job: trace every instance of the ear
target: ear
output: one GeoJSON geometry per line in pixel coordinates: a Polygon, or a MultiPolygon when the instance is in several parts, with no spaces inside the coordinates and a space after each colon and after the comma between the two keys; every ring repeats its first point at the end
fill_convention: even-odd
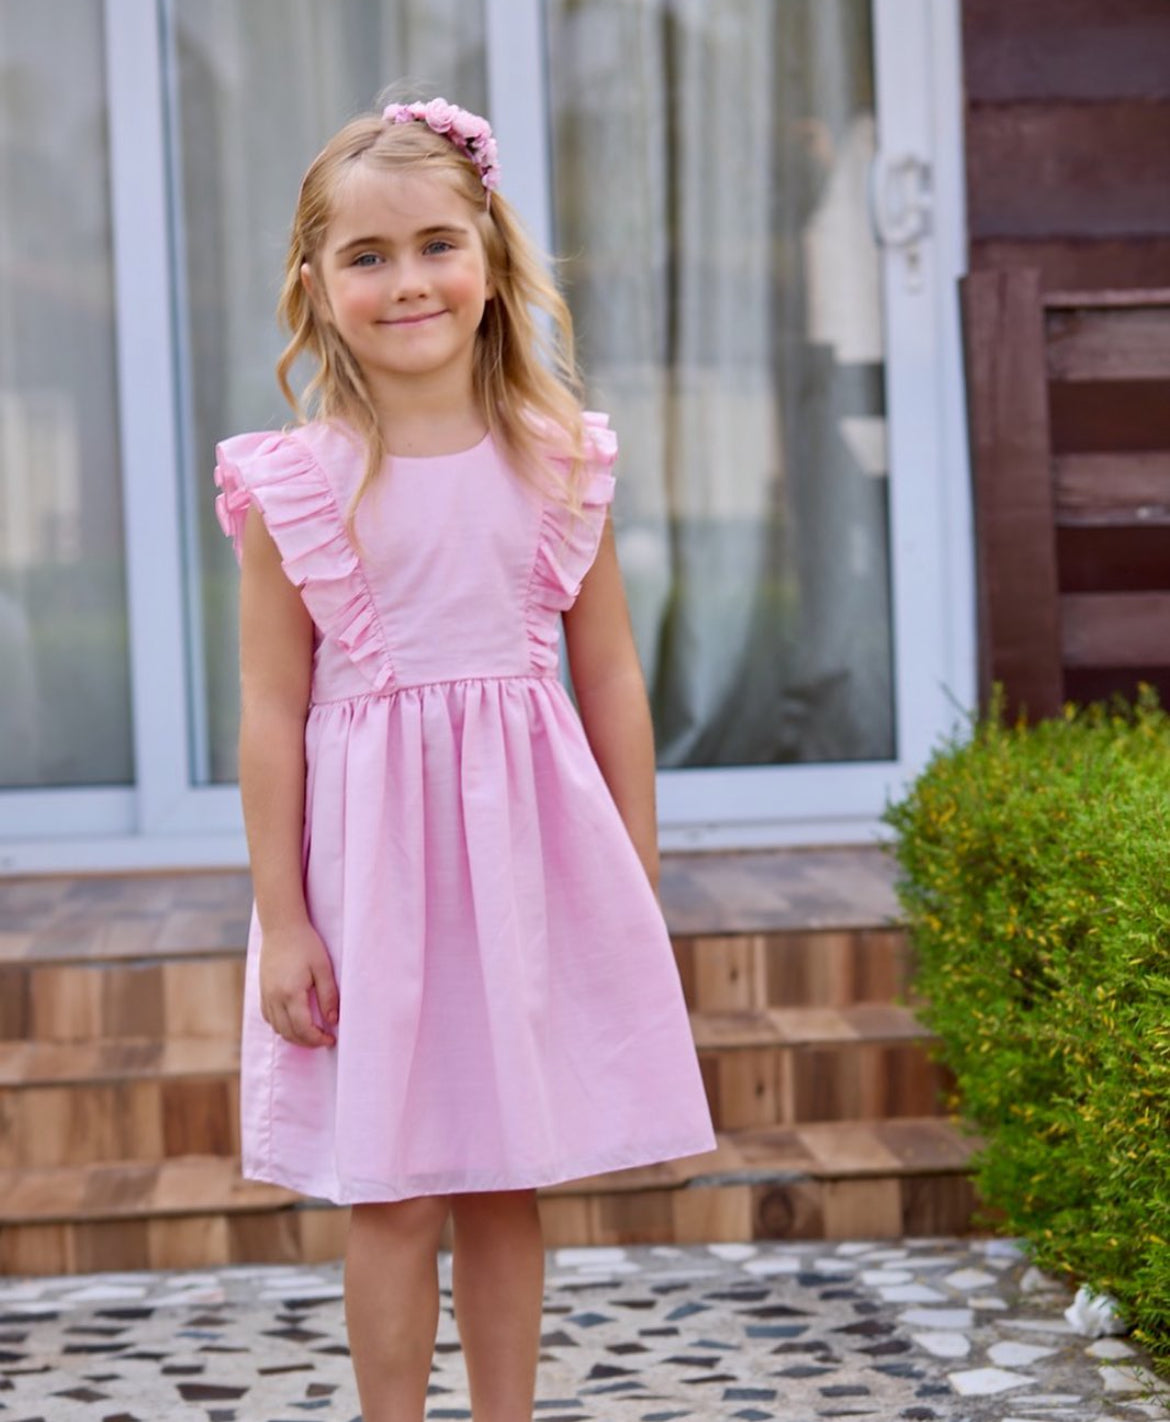
{"type": "Polygon", "coordinates": [[[324,316],[327,311],[327,307],[323,300],[324,294],[313,270],[310,263],[306,261],[302,263],[300,270],[300,281],[314,309],[319,315],[324,316]]]}

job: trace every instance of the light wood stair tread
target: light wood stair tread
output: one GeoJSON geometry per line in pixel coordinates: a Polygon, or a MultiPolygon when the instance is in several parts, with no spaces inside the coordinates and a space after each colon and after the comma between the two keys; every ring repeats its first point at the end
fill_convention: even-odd
{"type": "MultiPolygon", "coordinates": [[[[893,1176],[961,1173],[968,1168],[976,1143],[946,1120],[925,1118],[880,1122],[839,1123],[728,1132],[720,1135],[717,1150],[706,1155],[567,1182],[541,1192],[550,1196],[622,1193],[795,1178],[860,1180],[893,1176]]],[[[267,1210],[303,1202],[298,1196],[279,1187],[241,1180],[236,1159],[189,1155],[156,1163],[123,1163],[0,1171],[0,1225],[267,1210]]]]}
{"type": "Polygon", "coordinates": [[[242,1180],[235,1158],[199,1156],[152,1162],[106,1163],[86,1166],[0,1171],[0,1225],[45,1222],[265,1210],[297,1202],[298,1197],[279,1187],[242,1180]]]}
{"type": "Polygon", "coordinates": [[[801,1007],[730,1011],[703,1010],[691,1013],[691,1025],[697,1048],[702,1049],[819,1046],[868,1043],[925,1042],[933,1040],[933,1034],[919,1022],[912,1008],[895,1004],[863,1003],[840,1007],[801,1007]]]}
{"type": "MultiPolygon", "coordinates": [[[[244,949],[251,908],[251,882],[246,871],[198,871],[89,876],[43,876],[0,880],[0,964],[106,963],[236,954],[244,949]]],[[[892,859],[879,847],[834,847],[823,849],[786,849],[716,853],[668,853],[662,857],[661,898],[670,930],[675,937],[890,927],[898,918],[892,859]]]]}
{"type": "Polygon", "coordinates": [[[73,1042],[35,1041],[0,1042],[0,1087],[71,1086],[138,1080],[220,1076],[238,1072],[240,1052],[238,1038],[220,1037],[131,1038],[73,1042]]]}
{"type": "MultiPolygon", "coordinates": [[[[131,1080],[215,1076],[238,1072],[239,1046],[236,1035],[220,1037],[118,1038],[71,1042],[29,1040],[0,1042],[0,1087],[20,1088],[35,1085],[81,1085],[131,1080]]],[[[934,1040],[909,1007],[879,1004],[859,1004],[840,1008],[779,1008],[757,1011],[697,1011],[689,1016],[697,1047],[702,1051],[921,1042],[934,1040]]]]}

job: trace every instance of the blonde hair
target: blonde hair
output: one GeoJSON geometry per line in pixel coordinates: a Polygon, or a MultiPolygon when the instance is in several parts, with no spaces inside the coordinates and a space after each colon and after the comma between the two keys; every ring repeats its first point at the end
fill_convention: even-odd
{"type": "Polygon", "coordinates": [[[366,469],[346,516],[351,533],[358,504],[380,471],[387,452],[375,408],[358,363],[330,321],[318,309],[302,281],[302,266],[307,263],[322,290],[321,254],[340,181],[358,163],[371,163],[389,172],[413,171],[441,175],[468,201],[481,239],[494,295],[487,303],[474,350],[474,391],[491,434],[510,452],[523,476],[543,484],[574,508],[579,507],[578,487],[586,443],[570,309],[546,273],[541,257],[505,198],[493,191],[488,205],[477,168],[448,140],[418,122],[392,124],[371,113],[342,127],[314,160],[303,179],[293,223],[277,313],[290,338],[276,366],[277,382],[299,421],[312,417],[343,420],[366,442],[366,469]],[[288,382],[292,366],[306,352],[317,366],[300,399],[288,382]],[[554,447],[569,459],[565,479],[559,484],[548,462],[549,428],[556,432],[554,447]],[[549,336],[536,313],[549,317],[549,336]]]}

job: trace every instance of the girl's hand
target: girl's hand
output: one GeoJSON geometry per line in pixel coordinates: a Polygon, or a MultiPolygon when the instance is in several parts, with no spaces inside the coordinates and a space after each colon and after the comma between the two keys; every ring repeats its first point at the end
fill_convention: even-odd
{"type": "Polygon", "coordinates": [[[338,1021],[339,997],[332,965],[322,940],[309,922],[263,935],[260,959],[260,995],[263,1018],[281,1037],[293,1044],[309,1047],[334,1047],[336,1039],[332,1032],[338,1021]],[[321,1017],[327,1027],[319,1026],[313,1014],[313,994],[321,1017]]]}

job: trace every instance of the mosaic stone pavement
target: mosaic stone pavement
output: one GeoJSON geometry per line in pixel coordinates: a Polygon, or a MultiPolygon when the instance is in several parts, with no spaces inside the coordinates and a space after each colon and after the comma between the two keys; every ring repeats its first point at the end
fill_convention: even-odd
{"type": "MultiPolygon", "coordinates": [[[[862,1417],[982,1422],[1151,1422],[1169,1417],[1137,1352],[1123,1339],[1090,1340],[1074,1334],[1062,1316],[1070,1296],[1032,1267],[1008,1240],[731,1246],[561,1250],[551,1253],[536,1418],[543,1422],[668,1422],[713,1419],[759,1422],[862,1417]]],[[[0,1282],[0,1422],[360,1422],[345,1344],[339,1266],[239,1268],[187,1274],[113,1274],[0,1282]]],[[[450,1306],[450,1259],[441,1258],[444,1303],[427,1419],[469,1419],[466,1381],[450,1306]]]]}

